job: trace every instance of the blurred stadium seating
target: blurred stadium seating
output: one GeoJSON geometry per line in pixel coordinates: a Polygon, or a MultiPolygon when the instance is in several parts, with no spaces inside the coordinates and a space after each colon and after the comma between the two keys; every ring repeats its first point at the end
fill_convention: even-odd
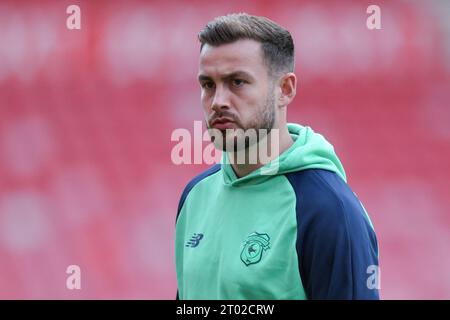
{"type": "Polygon", "coordinates": [[[0,298],[5,299],[108,299],[173,299],[176,291],[173,246],[175,216],[179,197],[188,179],[205,169],[204,165],[175,165],[170,162],[171,132],[177,128],[192,129],[194,120],[203,120],[196,77],[199,46],[195,36],[207,21],[218,15],[240,11],[267,16],[288,28],[295,38],[297,59],[296,70],[300,80],[297,99],[289,107],[288,120],[308,125],[324,134],[333,143],[345,166],[350,184],[369,211],[377,232],[380,248],[382,299],[450,299],[450,3],[446,1],[375,1],[381,8],[382,30],[367,30],[366,23],[368,1],[145,1],[73,1],[81,7],[81,30],[67,30],[66,25],[66,8],[72,1],[6,1],[0,1],[0,298]],[[80,265],[82,290],[67,290],[66,285],[66,267],[72,264],[80,265]]]}

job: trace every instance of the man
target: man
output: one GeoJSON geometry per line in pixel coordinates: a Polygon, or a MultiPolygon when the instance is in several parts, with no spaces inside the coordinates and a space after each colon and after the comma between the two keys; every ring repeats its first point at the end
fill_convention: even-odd
{"type": "Polygon", "coordinates": [[[332,145],[309,127],[286,123],[286,108],[295,97],[297,80],[294,72],[294,44],[289,32],[268,19],[244,14],[233,14],[214,19],[198,34],[201,45],[198,79],[201,87],[201,99],[207,125],[211,131],[215,146],[224,150],[222,162],[196,177],[185,188],[179,204],[176,227],[176,265],[178,285],[177,297],[181,299],[379,299],[378,287],[370,279],[372,270],[378,270],[378,250],[376,237],[370,220],[361,203],[346,183],[346,175],[332,145]],[[250,159],[258,147],[274,146],[279,150],[261,161],[260,153],[253,163],[250,159]],[[256,131],[257,135],[245,135],[250,130],[256,131]]]}

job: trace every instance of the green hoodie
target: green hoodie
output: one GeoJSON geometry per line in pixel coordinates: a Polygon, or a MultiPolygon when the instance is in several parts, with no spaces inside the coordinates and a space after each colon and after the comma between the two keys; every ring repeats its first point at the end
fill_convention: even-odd
{"type": "Polygon", "coordinates": [[[325,138],[308,127],[288,123],[288,130],[295,143],[274,161],[238,179],[224,152],[221,165],[214,166],[192,180],[185,189],[180,200],[177,219],[175,251],[179,299],[264,299],[349,298],[378,299],[378,290],[368,286],[368,267],[378,264],[378,249],[372,225],[361,203],[346,183],[346,175],[333,147],[325,138]]]}
{"type": "Polygon", "coordinates": [[[224,183],[235,186],[247,183],[254,183],[256,178],[257,182],[263,176],[271,176],[263,171],[272,172],[267,169],[273,167],[277,174],[283,174],[296,171],[315,168],[316,169],[323,169],[333,171],[346,181],[345,173],[341,163],[334,151],[334,147],[320,134],[314,132],[310,127],[306,127],[296,124],[288,123],[288,130],[294,142],[291,147],[280,155],[279,158],[254,171],[245,177],[238,178],[235,173],[232,167],[227,160],[227,154],[223,153],[222,163],[228,163],[223,166],[224,174],[224,183]]]}

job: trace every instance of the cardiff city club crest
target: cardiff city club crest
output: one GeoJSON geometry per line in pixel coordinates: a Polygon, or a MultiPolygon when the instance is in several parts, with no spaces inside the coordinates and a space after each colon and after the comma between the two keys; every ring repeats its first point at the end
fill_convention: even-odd
{"type": "Polygon", "coordinates": [[[247,266],[258,263],[262,258],[263,252],[270,248],[270,238],[267,234],[263,233],[253,232],[255,233],[250,234],[244,242],[243,247],[241,254],[241,259],[244,263],[247,266]]]}

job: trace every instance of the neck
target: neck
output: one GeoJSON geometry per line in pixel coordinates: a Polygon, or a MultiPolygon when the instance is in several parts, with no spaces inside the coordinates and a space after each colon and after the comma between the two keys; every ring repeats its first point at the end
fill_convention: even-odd
{"type": "Polygon", "coordinates": [[[273,128],[271,132],[257,143],[242,150],[235,152],[228,152],[228,156],[231,161],[231,164],[234,171],[239,178],[247,175],[265,165],[276,158],[285,151],[294,143],[288,131],[287,126],[284,125],[282,129],[273,128]]]}

